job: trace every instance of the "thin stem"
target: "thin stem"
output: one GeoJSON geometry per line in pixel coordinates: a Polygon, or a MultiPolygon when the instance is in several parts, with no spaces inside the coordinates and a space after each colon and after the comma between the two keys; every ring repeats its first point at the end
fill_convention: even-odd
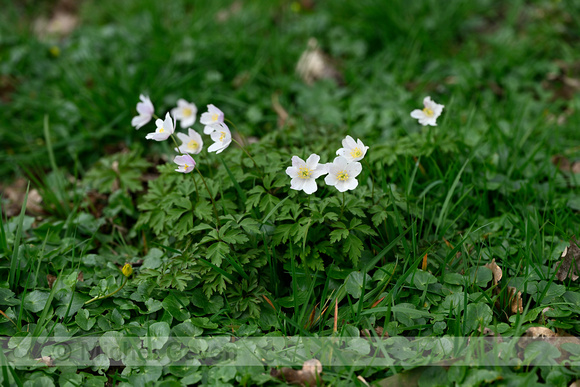
{"type": "Polygon", "coordinates": [[[218,213],[217,209],[216,204],[213,197],[203,176],[198,168],[195,168],[196,170],[199,174],[210,197],[214,211],[215,216],[216,218],[217,226],[220,227],[221,227],[218,213]]]}
{"type": "Polygon", "coordinates": [[[247,142],[245,138],[242,133],[238,130],[235,124],[230,120],[226,118],[224,118],[224,121],[228,122],[235,130],[240,136],[240,137],[244,143],[248,143],[247,142]]]}
{"type": "MultiPolygon", "coordinates": [[[[170,135],[176,147],[177,148],[175,148],[180,155],[184,155],[183,154],[179,148],[179,147],[175,138],[173,134],[170,135]]],[[[192,176],[194,183],[197,197],[199,198],[199,193],[196,179],[192,176]]],[[[192,205],[192,215],[195,220],[194,208],[196,207],[192,205]]],[[[210,196],[211,198],[211,194],[210,192],[210,196]]],[[[215,205],[214,208],[215,210],[215,205]]]]}
{"type": "Polygon", "coordinates": [[[341,215],[340,214],[341,218],[343,216],[345,201],[345,191],[343,191],[342,194],[342,198],[341,215]]]}
{"type": "Polygon", "coordinates": [[[98,296],[84,303],[86,304],[83,305],[86,305],[93,302],[97,300],[104,299],[112,296],[117,293],[126,285],[128,281],[128,277],[125,277],[125,279],[121,286],[118,289],[111,293],[107,295],[103,296],[98,296]]]}
{"type": "Polygon", "coordinates": [[[373,172],[369,162],[365,159],[363,159],[370,172],[371,179],[372,183],[372,188],[371,199],[373,202],[374,204],[374,196],[375,182],[373,172]]]}
{"type": "Polygon", "coordinates": [[[242,144],[239,143],[236,139],[232,138],[232,139],[246,154],[252,161],[258,170],[262,178],[263,178],[263,173],[260,166],[257,163],[251,155],[242,144]]]}

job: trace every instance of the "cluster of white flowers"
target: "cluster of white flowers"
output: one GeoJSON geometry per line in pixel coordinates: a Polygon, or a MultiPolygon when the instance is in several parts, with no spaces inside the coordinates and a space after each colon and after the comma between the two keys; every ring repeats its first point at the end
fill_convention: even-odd
{"type": "Polygon", "coordinates": [[[317,189],[316,178],[326,174],[325,183],[331,186],[335,186],[338,191],[342,192],[355,189],[358,185],[358,180],[355,178],[362,172],[362,166],[359,161],[363,159],[369,147],[364,145],[360,139],[355,142],[351,136],[347,136],[342,142],[343,147],[336,152],[337,156],[332,163],[320,164],[320,156],[315,154],[310,155],[306,161],[303,160],[297,156],[292,156],[292,166],[287,168],[286,172],[291,178],[291,189],[302,190],[308,194],[314,193],[317,189]]]}
{"type": "MultiPolygon", "coordinates": [[[[199,133],[190,128],[196,122],[197,110],[196,105],[180,98],[177,102],[177,107],[172,109],[171,113],[167,113],[164,120],[158,118],[155,122],[157,128],[154,132],[146,134],[146,139],[158,141],[164,141],[174,134],[176,127],[176,120],[180,121],[181,128],[188,129],[188,133],[176,133],[177,138],[182,142],[181,146],[174,149],[182,155],[174,157],[174,162],[178,165],[177,172],[188,173],[194,170],[196,163],[190,154],[199,154],[203,148],[203,141],[199,133]]],[[[204,133],[210,136],[214,143],[208,148],[209,152],[220,153],[229,146],[232,140],[231,133],[224,121],[224,113],[215,106],[210,104],[207,111],[200,116],[200,123],[204,125],[204,133]]],[[[137,109],[138,115],[134,117],[131,122],[135,129],[139,129],[148,123],[155,116],[154,107],[149,97],[141,94],[137,109]]]]}

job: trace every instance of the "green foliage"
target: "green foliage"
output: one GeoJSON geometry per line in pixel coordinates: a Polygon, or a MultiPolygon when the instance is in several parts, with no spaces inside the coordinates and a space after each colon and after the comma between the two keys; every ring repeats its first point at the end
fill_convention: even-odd
{"type": "MultiPolygon", "coordinates": [[[[329,339],[341,346],[339,351],[316,350],[334,362],[323,367],[322,380],[329,385],[360,383],[359,375],[371,384],[403,385],[409,375],[421,385],[569,385],[578,369],[580,350],[571,342],[557,348],[538,342],[524,348],[503,346],[498,366],[416,367],[441,362],[462,339],[474,341],[491,330],[506,341],[536,326],[579,335],[580,293],[577,281],[555,279],[561,255],[580,226],[577,188],[580,180],[571,167],[579,158],[577,98],[578,4],[543,0],[505,4],[490,0],[435,2],[316,2],[313,9],[302,8],[307,2],[254,1],[231,5],[223,2],[89,1],[80,4],[81,25],[64,39],[35,35],[28,28],[43,11],[52,13],[52,1],[8,5],[0,15],[0,119],[9,125],[0,132],[0,170],[6,180],[25,171],[32,181],[28,197],[40,194],[44,212],[37,213],[26,203],[15,203],[11,182],[2,180],[0,240],[0,333],[9,338],[0,357],[0,380],[6,385],[223,385],[259,385],[276,383],[270,372],[272,351],[284,351],[265,339],[305,337],[329,339]],[[138,131],[129,127],[139,93],[150,95],[160,118],[180,97],[196,102],[200,114],[209,102],[223,109],[236,140],[247,145],[251,158],[234,143],[219,156],[206,151],[194,156],[197,170],[186,175],[175,172],[173,143],[145,141],[152,123],[138,131]],[[311,195],[291,190],[287,170],[292,155],[320,154],[322,162],[331,162],[347,133],[370,146],[356,189],[343,194],[318,179],[318,190],[311,195]],[[313,36],[341,75],[339,83],[327,78],[308,85],[296,78],[295,64],[313,36]],[[48,367],[37,359],[58,358],[57,340],[87,337],[94,347],[74,347],[73,362],[97,348],[102,350],[90,366],[48,367]],[[408,115],[427,95],[446,105],[437,127],[422,127],[408,115]],[[246,366],[225,367],[221,349],[239,349],[246,366]],[[216,366],[175,365],[189,353],[216,366]],[[382,354],[371,349],[372,339],[384,335],[391,348],[382,354]],[[394,363],[378,366],[352,365],[365,356],[394,363]],[[504,276],[497,285],[487,264],[495,259],[504,276]],[[126,279],[120,270],[127,262],[133,265],[133,275],[126,279]],[[521,296],[523,311],[514,314],[514,294],[521,296]],[[34,365],[10,367],[30,354],[34,365]],[[153,364],[147,368],[134,359],[144,353],[153,364]],[[574,365],[554,368],[565,354],[574,365]],[[258,337],[254,347],[243,347],[245,337],[258,337]],[[86,304],[89,299],[114,293],[109,297],[86,304]]],[[[460,351],[454,358],[475,359],[460,351]]]]}

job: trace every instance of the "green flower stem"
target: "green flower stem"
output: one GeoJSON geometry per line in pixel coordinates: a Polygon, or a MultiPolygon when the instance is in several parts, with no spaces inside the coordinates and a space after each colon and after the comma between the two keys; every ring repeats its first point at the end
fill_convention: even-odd
{"type": "Polygon", "coordinates": [[[83,305],[88,305],[88,304],[93,302],[97,300],[104,299],[112,296],[117,293],[126,285],[128,281],[128,277],[125,277],[125,279],[121,286],[118,289],[111,293],[107,295],[103,296],[98,296],[84,303],[86,304],[83,305]]]}
{"type": "MultiPolygon", "coordinates": [[[[257,163],[251,155],[247,150],[244,145],[240,144],[236,139],[232,137],[232,139],[246,154],[252,161],[257,168],[262,178],[263,178],[263,172],[257,163]]],[[[230,120],[226,118],[225,117],[224,121],[228,122],[236,131],[242,138],[242,140],[245,144],[246,140],[243,138],[243,134],[239,131],[234,123],[230,120]]]]}
{"type": "Polygon", "coordinates": [[[214,211],[218,228],[221,227],[221,226],[217,209],[216,204],[210,190],[209,189],[204,177],[203,176],[198,168],[194,168],[199,174],[210,197],[214,211]]]}
{"type": "MultiPolygon", "coordinates": [[[[198,172],[201,177],[207,191],[210,197],[214,211],[215,216],[216,218],[217,226],[220,227],[220,224],[219,217],[216,205],[213,197],[211,193],[203,176],[200,171],[197,167],[193,167],[198,172]]],[[[177,150],[180,154],[180,155],[184,155],[181,152],[173,134],[171,134],[171,137],[175,145],[177,150]]],[[[193,178],[196,190],[196,193],[199,195],[195,178],[193,178]]]]}
{"type": "Polygon", "coordinates": [[[252,161],[258,170],[258,171],[263,179],[264,175],[263,172],[261,168],[254,159],[251,155],[242,144],[240,144],[237,140],[232,137],[232,139],[246,154],[252,161]]]}
{"type": "MultiPolygon", "coordinates": [[[[175,138],[173,134],[171,134],[171,137],[174,143],[179,154],[183,156],[183,154],[179,149],[179,147],[175,138]]],[[[199,198],[199,193],[196,179],[194,177],[193,179],[194,183],[197,197],[199,198]]],[[[192,215],[193,213],[193,208],[192,210],[192,215]]],[[[194,215],[193,215],[194,217],[196,216],[194,215]]],[[[211,197],[211,194],[210,195],[211,197]]]]}
{"type": "Polygon", "coordinates": [[[341,213],[340,217],[342,218],[344,210],[345,200],[345,191],[343,191],[342,194],[342,200],[341,213]]]}
{"type": "Polygon", "coordinates": [[[372,183],[372,188],[371,199],[375,204],[374,199],[375,182],[373,172],[369,162],[368,162],[366,158],[364,159],[363,159],[365,164],[370,172],[371,179],[372,183]]]}

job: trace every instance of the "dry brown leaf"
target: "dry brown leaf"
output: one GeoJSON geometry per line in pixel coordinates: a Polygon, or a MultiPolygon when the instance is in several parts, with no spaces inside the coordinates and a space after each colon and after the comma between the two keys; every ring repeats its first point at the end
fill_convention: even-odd
{"type": "Polygon", "coordinates": [[[495,263],[495,257],[490,263],[483,265],[488,268],[492,271],[493,277],[493,286],[497,285],[502,278],[502,271],[500,267],[495,263]]]}
{"type": "Polygon", "coordinates": [[[39,358],[35,358],[34,360],[39,362],[40,363],[44,363],[45,365],[50,367],[53,366],[53,362],[51,358],[48,356],[43,356],[39,358]]]}
{"type": "Polygon", "coordinates": [[[303,386],[317,386],[319,381],[321,380],[320,375],[322,371],[322,365],[320,361],[316,359],[312,359],[304,362],[302,370],[295,370],[284,366],[281,370],[275,369],[271,369],[271,376],[290,384],[297,384],[303,386]]]}
{"type": "Polygon", "coordinates": [[[285,109],[282,106],[279,101],[279,93],[274,93],[271,97],[272,106],[278,117],[277,123],[279,128],[283,128],[286,123],[289,117],[289,115],[285,109]]]}
{"type": "Polygon", "coordinates": [[[47,280],[49,289],[52,289],[53,286],[55,281],[56,281],[57,277],[51,274],[47,274],[47,280]]]}
{"type": "Polygon", "coordinates": [[[562,260],[561,262],[555,264],[554,269],[559,268],[556,274],[556,278],[561,281],[563,281],[569,277],[575,282],[579,277],[580,271],[580,249],[579,242],[573,236],[570,241],[570,245],[565,249],[561,256],[562,260]]]}
{"type": "MultiPolygon", "coordinates": [[[[2,197],[8,201],[8,205],[3,208],[6,216],[9,217],[15,216],[20,213],[24,198],[26,194],[28,183],[24,178],[19,178],[9,186],[1,188],[2,193],[2,197]]],[[[37,189],[29,189],[26,205],[26,209],[27,213],[34,215],[44,214],[44,211],[41,205],[42,198],[37,189]]]]}
{"type": "Polygon", "coordinates": [[[545,327],[529,327],[524,334],[525,337],[536,338],[545,338],[556,337],[556,333],[550,329],[545,327]]]}
{"type": "Polygon", "coordinates": [[[523,313],[523,301],[521,295],[521,291],[517,291],[516,287],[512,287],[508,286],[508,298],[511,308],[511,310],[512,314],[523,313]]]}
{"type": "Polygon", "coordinates": [[[562,155],[554,155],[551,160],[554,165],[558,167],[561,171],[566,172],[570,172],[576,174],[580,173],[580,161],[576,161],[572,162],[566,157],[562,155]]]}
{"type": "Polygon", "coordinates": [[[342,75],[336,68],[331,58],[322,51],[319,47],[318,41],[314,38],[310,38],[308,42],[308,46],[299,59],[295,70],[304,82],[309,85],[313,84],[315,81],[323,79],[331,79],[335,81],[340,85],[344,84],[342,75]]]}
{"type": "Polygon", "coordinates": [[[223,23],[227,21],[233,16],[239,13],[242,9],[243,4],[242,1],[234,1],[229,7],[222,9],[216,13],[216,21],[223,23]]]}
{"type": "Polygon", "coordinates": [[[546,79],[542,83],[543,88],[553,92],[552,100],[563,99],[569,100],[573,98],[576,93],[580,90],[580,79],[575,78],[580,75],[578,71],[578,63],[568,63],[561,61],[557,61],[556,63],[560,69],[555,73],[550,73],[546,75],[546,79]]]}
{"type": "Polygon", "coordinates": [[[577,380],[571,383],[569,387],[580,387],[580,379],[577,380]]]}
{"type": "Polygon", "coordinates": [[[359,376],[358,374],[357,379],[360,381],[366,386],[370,387],[370,385],[360,374],[359,376]]]}

